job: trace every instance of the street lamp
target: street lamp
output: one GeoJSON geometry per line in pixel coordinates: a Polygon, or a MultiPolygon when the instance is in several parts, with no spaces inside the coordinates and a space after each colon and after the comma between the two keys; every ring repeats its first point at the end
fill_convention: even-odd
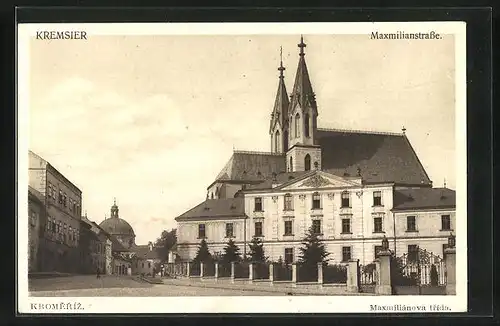
{"type": "Polygon", "coordinates": [[[455,234],[454,236],[452,232],[450,232],[450,236],[448,238],[448,247],[450,248],[454,248],[456,244],[455,234]]]}

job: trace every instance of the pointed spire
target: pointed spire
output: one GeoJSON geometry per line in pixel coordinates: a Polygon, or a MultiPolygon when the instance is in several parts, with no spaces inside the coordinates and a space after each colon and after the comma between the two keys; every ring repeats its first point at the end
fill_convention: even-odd
{"type": "Polygon", "coordinates": [[[280,73],[279,78],[279,82],[273,110],[271,116],[270,133],[275,132],[274,127],[279,120],[283,131],[284,129],[285,131],[287,122],[289,101],[284,81],[284,77],[283,73],[286,69],[283,65],[282,47],[280,45],[280,65],[278,69],[280,73]]]}
{"type": "Polygon", "coordinates": [[[303,36],[301,35],[300,43],[297,45],[300,49],[299,57],[300,56],[296,74],[293,89],[291,96],[290,107],[290,112],[298,103],[303,110],[308,103],[312,107],[314,114],[318,115],[316,101],[305,60],[305,56],[304,49],[307,46],[304,42],[303,36]]]}
{"type": "Polygon", "coordinates": [[[300,52],[299,54],[301,57],[305,55],[304,50],[304,49],[307,45],[304,43],[303,39],[303,35],[301,35],[300,43],[298,45],[299,49],[300,47],[300,52]]]}

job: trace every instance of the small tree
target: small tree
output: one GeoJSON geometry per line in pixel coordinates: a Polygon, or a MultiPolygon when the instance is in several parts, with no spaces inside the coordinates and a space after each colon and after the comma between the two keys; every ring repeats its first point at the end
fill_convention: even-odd
{"type": "Polygon", "coordinates": [[[249,245],[250,250],[249,254],[251,262],[266,262],[267,259],[266,259],[264,251],[263,244],[260,238],[254,237],[249,245]]]}
{"type": "Polygon", "coordinates": [[[241,255],[239,251],[239,247],[237,247],[232,239],[230,239],[224,249],[224,253],[222,258],[223,262],[227,263],[240,261],[241,259],[241,255]]]}
{"type": "Polygon", "coordinates": [[[208,246],[205,239],[202,239],[195,257],[194,256],[193,262],[197,263],[202,262],[206,263],[211,261],[212,257],[208,249],[208,246]]]}
{"type": "Polygon", "coordinates": [[[327,252],[324,244],[323,243],[314,232],[312,225],[308,230],[305,237],[302,242],[302,246],[300,249],[299,262],[305,265],[312,266],[317,266],[318,263],[322,263],[323,265],[327,265],[329,253],[327,252]]]}

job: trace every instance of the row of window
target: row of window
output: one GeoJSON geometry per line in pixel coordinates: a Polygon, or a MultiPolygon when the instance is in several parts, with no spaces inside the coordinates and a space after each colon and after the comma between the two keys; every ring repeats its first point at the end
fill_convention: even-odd
{"type": "Polygon", "coordinates": [[[81,207],[79,202],[69,197],[66,193],[61,190],[57,190],[57,187],[49,182],[48,185],[48,198],[56,202],[61,206],[68,209],[69,211],[73,213],[77,216],[81,216],[81,207]]]}
{"type": "MultiPolygon", "coordinates": [[[[349,192],[345,191],[341,194],[341,208],[347,208],[351,207],[351,196],[349,192]]],[[[284,211],[293,211],[293,197],[290,193],[286,193],[284,197],[284,211]]],[[[320,193],[314,192],[312,195],[312,209],[322,209],[321,197],[320,193]]],[[[373,191],[373,206],[382,206],[382,191],[373,191]]],[[[254,197],[254,211],[258,212],[262,212],[264,210],[262,197],[254,197]]]]}
{"type": "MultiPolygon", "coordinates": [[[[348,234],[352,233],[352,223],[351,218],[341,218],[341,234],[348,234]]],[[[384,232],[383,227],[383,217],[373,217],[373,233],[379,233],[384,232]]],[[[446,231],[451,230],[451,220],[450,215],[441,215],[441,230],[446,231]]],[[[415,216],[407,216],[407,225],[406,230],[409,232],[417,232],[416,220],[415,216]]],[[[312,230],[314,234],[318,235],[322,234],[322,221],[318,219],[312,220],[312,230]]],[[[293,235],[293,220],[286,220],[284,223],[284,235],[289,236],[293,235]]],[[[256,221],[254,224],[254,236],[258,237],[263,236],[263,221],[256,221]]],[[[234,223],[226,223],[226,237],[234,237],[234,223]]],[[[206,228],[205,224],[198,224],[198,238],[206,238],[206,228]]]]}
{"type": "MultiPolygon", "coordinates": [[[[149,260],[147,263],[148,269],[152,268],[151,267],[151,263],[149,260]]],[[[135,266],[137,268],[139,267],[139,263],[137,260],[135,266]]],[[[145,264],[146,263],[142,262],[142,268],[145,268],[145,264]]]]}
{"type": "Polygon", "coordinates": [[[106,247],[105,244],[102,243],[94,240],[92,240],[92,245],[91,243],[92,248],[92,252],[100,254],[105,254],[106,247]]]}
{"type": "Polygon", "coordinates": [[[57,240],[62,240],[65,244],[70,245],[77,245],[79,240],[79,230],[68,225],[60,221],[56,221],[56,219],[52,217],[48,216],[47,218],[46,229],[47,233],[49,233],[55,236],[57,240]]]}

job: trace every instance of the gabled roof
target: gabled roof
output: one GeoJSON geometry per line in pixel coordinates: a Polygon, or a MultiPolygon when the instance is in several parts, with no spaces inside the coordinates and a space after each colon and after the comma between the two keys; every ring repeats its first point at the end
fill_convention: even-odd
{"type": "Polygon", "coordinates": [[[370,183],[393,182],[398,185],[432,186],[432,184],[428,176],[405,134],[367,132],[359,131],[339,130],[317,129],[317,143],[321,146],[322,154],[322,170],[341,176],[355,176],[359,173],[362,177],[364,182],[370,183]]]}
{"type": "Polygon", "coordinates": [[[216,181],[232,180],[245,181],[263,181],[267,178],[272,177],[273,173],[279,174],[285,172],[286,170],[285,154],[264,152],[234,151],[232,156],[226,165],[221,171],[216,178],[216,181]]]}
{"type": "Polygon", "coordinates": [[[137,258],[142,259],[152,259],[152,260],[156,259],[160,259],[159,253],[156,247],[153,247],[152,250],[149,250],[149,245],[138,245],[132,248],[132,249],[135,253],[137,258]]]}
{"type": "Polygon", "coordinates": [[[312,171],[298,171],[294,172],[289,172],[277,174],[275,178],[271,177],[260,183],[252,185],[247,186],[245,190],[260,190],[271,189],[273,185],[282,185],[291,181],[299,178],[306,174],[310,174],[312,171]]]}
{"type": "Polygon", "coordinates": [[[244,203],[244,199],[240,197],[236,198],[216,199],[208,199],[195,207],[191,209],[179,216],[174,219],[177,221],[204,218],[211,218],[215,219],[222,218],[232,218],[243,217],[245,216],[244,203]]]}
{"type": "Polygon", "coordinates": [[[421,209],[437,209],[456,208],[456,198],[455,191],[447,188],[420,188],[418,189],[413,189],[395,190],[393,200],[393,210],[396,211],[421,209]]]}

